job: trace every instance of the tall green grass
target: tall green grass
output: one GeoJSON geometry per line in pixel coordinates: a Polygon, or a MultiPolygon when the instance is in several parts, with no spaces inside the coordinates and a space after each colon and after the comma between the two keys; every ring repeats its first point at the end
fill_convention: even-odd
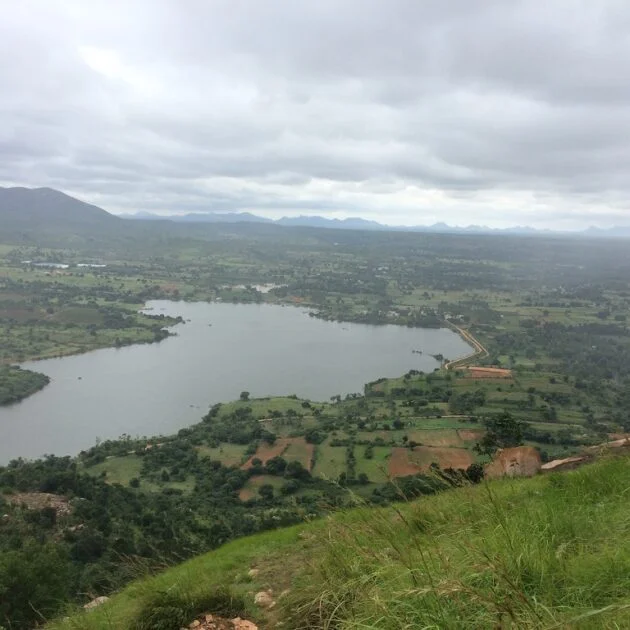
{"type": "Polygon", "coordinates": [[[493,628],[630,628],[630,462],[625,457],[605,460],[573,472],[526,480],[505,480],[462,489],[397,508],[378,510],[360,509],[331,520],[318,555],[301,574],[283,611],[291,628],[395,629],[404,628],[458,629],[493,628]]]}
{"type": "Polygon", "coordinates": [[[609,457],[575,471],[525,479],[504,479],[467,487],[381,509],[361,507],[311,523],[240,539],[153,577],[135,582],[106,604],[90,613],[79,612],[49,626],[55,630],[176,630],[200,612],[244,613],[267,629],[280,619],[284,630],[445,629],[630,629],[630,457],[609,457]],[[271,587],[276,595],[288,587],[290,591],[269,614],[253,606],[253,592],[271,587]],[[261,571],[253,580],[246,574],[253,565],[261,571]]]}

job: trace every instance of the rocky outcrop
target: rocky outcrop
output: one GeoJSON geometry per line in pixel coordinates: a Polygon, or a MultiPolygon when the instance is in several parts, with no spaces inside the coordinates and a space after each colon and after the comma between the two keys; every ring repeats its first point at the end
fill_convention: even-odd
{"type": "Polygon", "coordinates": [[[91,610],[103,604],[108,601],[109,601],[109,597],[105,596],[99,596],[101,597],[97,597],[82,607],[86,610],[91,610]]]}
{"type": "Polygon", "coordinates": [[[605,449],[611,449],[630,448],[630,438],[625,437],[623,438],[593,446],[587,448],[586,451],[599,451],[605,449]]]}
{"type": "Polygon", "coordinates": [[[578,467],[590,459],[585,456],[575,456],[562,459],[553,460],[542,465],[540,470],[543,472],[550,472],[564,470],[569,470],[578,467]]]}
{"type": "Polygon", "coordinates": [[[45,508],[51,508],[55,510],[57,517],[67,516],[71,513],[72,508],[67,497],[43,492],[26,492],[6,495],[5,499],[10,503],[17,506],[22,506],[30,510],[41,510],[45,508]]]}
{"type": "Polygon", "coordinates": [[[531,477],[538,473],[541,469],[541,460],[539,452],[536,448],[528,446],[515,447],[503,449],[497,452],[493,461],[485,467],[485,474],[486,478],[496,478],[505,476],[512,477],[531,477]]]}
{"type": "MultiPolygon", "coordinates": [[[[210,614],[205,614],[192,622],[187,629],[196,630],[258,630],[258,626],[252,622],[238,617],[231,619],[227,619],[210,614]]],[[[185,627],[181,630],[187,630],[185,627]]]]}
{"type": "Polygon", "coordinates": [[[254,603],[258,606],[262,608],[272,608],[275,604],[273,597],[272,590],[266,591],[261,591],[255,594],[254,603]]]}

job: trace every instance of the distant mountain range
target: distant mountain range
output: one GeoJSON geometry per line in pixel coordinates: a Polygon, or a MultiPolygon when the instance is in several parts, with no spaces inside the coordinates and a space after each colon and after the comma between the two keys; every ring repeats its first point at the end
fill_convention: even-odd
{"type": "Polygon", "coordinates": [[[121,218],[132,220],[166,220],[181,223],[241,223],[246,222],[272,224],[283,226],[312,227],[319,228],[413,232],[434,233],[489,234],[537,235],[570,234],[605,237],[630,237],[630,226],[626,227],[599,228],[592,226],[580,232],[563,232],[546,229],[542,230],[527,226],[517,226],[505,228],[492,228],[487,226],[471,225],[465,227],[451,226],[443,222],[430,225],[404,226],[392,226],[356,217],[344,219],[330,218],[315,215],[292,217],[284,217],[274,220],[259,216],[248,212],[236,213],[193,213],[166,216],[145,212],[117,215],[121,218]]]}
{"type": "Polygon", "coordinates": [[[517,226],[503,229],[474,225],[463,227],[451,226],[442,222],[427,226],[391,226],[360,218],[337,219],[318,216],[285,217],[275,220],[264,218],[248,212],[234,213],[194,213],[164,216],[146,212],[131,214],[114,215],[94,205],[86,203],[51,188],[25,188],[21,187],[7,188],[0,187],[0,233],[46,231],[74,234],[93,235],[114,230],[119,231],[126,221],[190,223],[240,223],[333,229],[435,233],[472,234],[539,235],[567,234],[607,238],[630,238],[630,226],[606,228],[591,227],[581,232],[554,232],[550,230],[540,230],[527,226],[517,226]]]}

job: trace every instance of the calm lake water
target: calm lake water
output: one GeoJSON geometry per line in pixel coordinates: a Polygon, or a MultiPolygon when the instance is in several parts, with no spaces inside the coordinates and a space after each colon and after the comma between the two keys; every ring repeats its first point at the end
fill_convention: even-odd
{"type": "Polygon", "coordinates": [[[96,439],[118,438],[123,432],[134,436],[167,434],[199,421],[213,403],[235,400],[244,389],[256,396],[296,394],[314,400],[328,400],[332,395],[362,392],[364,383],[385,376],[399,376],[413,368],[430,372],[440,364],[429,355],[441,353],[449,359],[469,353],[470,347],[450,329],[428,329],[327,322],[310,317],[303,309],[268,305],[243,305],[152,301],[147,306],[156,314],[181,315],[187,322],[171,329],[178,334],[159,343],[93,351],[86,354],[23,364],[23,366],[49,375],[52,381],[44,390],[13,406],[0,409],[0,464],[19,456],[33,458],[48,453],[59,455],[74,454],[95,444],[96,439]],[[423,354],[412,353],[412,349],[421,350],[423,354]]]}

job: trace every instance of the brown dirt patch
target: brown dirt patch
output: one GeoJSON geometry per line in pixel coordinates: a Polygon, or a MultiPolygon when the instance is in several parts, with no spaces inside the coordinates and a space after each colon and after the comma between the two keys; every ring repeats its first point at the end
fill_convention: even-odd
{"type": "Polygon", "coordinates": [[[412,475],[420,472],[419,466],[409,460],[410,449],[399,447],[394,447],[389,460],[388,472],[391,477],[398,477],[412,475]]]}
{"type": "Polygon", "coordinates": [[[529,477],[534,475],[540,471],[541,467],[541,459],[538,450],[533,447],[527,446],[508,448],[498,451],[493,461],[485,467],[485,471],[486,477],[491,478],[506,476],[513,477],[518,476],[529,477]]]}
{"type": "Polygon", "coordinates": [[[166,292],[173,292],[178,291],[178,286],[175,284],[170,283],[168,284],[163,284],[161,285],[161,289],[166,292]]]}
{"type": "Polygon", "coordinates": [[[503,379],[512,378],[512,372],[508,369],[488,367],[482,367],[472,366],[468,368],[468,378],[484,379],[482,378],[499,379],[503,379]]]}
{"type": "Polygon", "coordinates": [[[431,463],[437,463],[443,469],[448,468],[461,469],[465,469],[475,461],[471,452],[465,449],[457,448],[423,446],[415,448],[411,454],[411,460],[419,465],[423,471],[429,470],[431,463]]]}
{"type": "Polygon", "coordinates": [[[289,446],[293,439],[285,438],[278,438],[272,446],[266,443],[260,444],[255,454],[241,466],[244,469],[248,469],[252,467],[252,463],[255,458],[257,458],[261,460],[263,464],[274,457],[282,455],[289,446]]]}
{"type": "Polygon", "coordinates": [[[484,431],[481,429],[458,429],[457,431],[461,439],[465,441],[478,441],[484,435],[484,431]]]}
{"type": "Polygon", "coordinates": [[[435,430],[418,430],[414,431],[409,434],[409,439],[426,446],[441,447],[464,447],[463,439],[456,429],[437,429],[435,430]]]}
{"type": "Polygon", "coordinates": [[[23,506],[30,510],[41,510],[48,507],[54,508],[58,516],[69,514],[72,510],[67,498],[62,496],[48,493],[32,492],[34,493],[18,493],[10,495],[5,495],[6,500],[13,505],[23,506]]]}
{"type": "Polygon", "coordinates": [[[239,492],[239,497],[242,502],[258,496],[258,491],[261,486],[267,484],[271,484],[276,490],[282,484],[282,480],[277,477],[269,475],[255,475],[250,477],[246,484],[239,492]]]}
{"type": "Polygon", "coordinates": [[[303,437],[299,437],[295,438],[287,438],[286,441],[289,442],[288,446],[283,455],[288,461],[299,461],[306,469],[310,471],[313,463],[314,445],[307,443],[303,437]]]}
{"type": "Polygon", "coordinates": [[[187,627],[191,629],[202,630],[257,630],[258,626],[250,621],[242,619],[239,617],[232,619],[228,619],[209,614],[205,614],[200,616],[187,627]]]}
{"type": "Polygon", "coordinates": [[[389,474],[393,477],[412,475],[430,470],[431,463],[436,463],[442,468],[466,469],[475,461],[472,453],[464,448],[421,446],[417,446],[413,450],[399,447],[392,449],[392,453],[389,463],[389,474]]]}

